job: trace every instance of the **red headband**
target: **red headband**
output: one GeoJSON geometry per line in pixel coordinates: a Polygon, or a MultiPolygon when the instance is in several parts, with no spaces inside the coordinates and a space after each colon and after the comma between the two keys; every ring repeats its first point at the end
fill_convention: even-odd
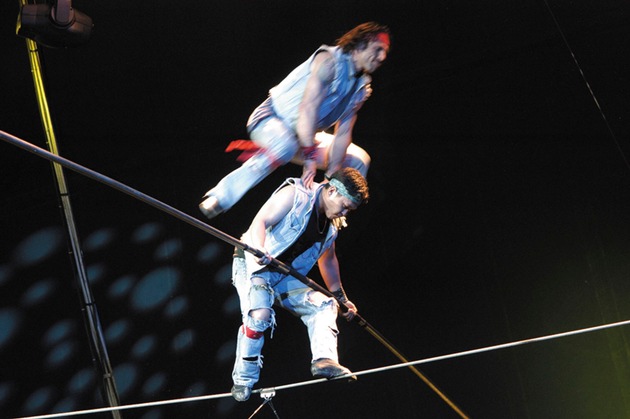
{"type": "Polygon", "coordinates": [[[386,44],[389,46],[390,44],[390,38],[388,34],[383,32],[376,34],[375,40],[386,44]]]}

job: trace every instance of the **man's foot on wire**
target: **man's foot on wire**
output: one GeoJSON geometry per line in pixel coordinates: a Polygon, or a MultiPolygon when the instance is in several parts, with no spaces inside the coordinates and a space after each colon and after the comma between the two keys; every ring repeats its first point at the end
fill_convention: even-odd
{"type": "Polygon", "coordinates": [[[236,384],[231,388],[231,393],[233,397],[236,401],[242,402],[248,400],[250,396],[252,391],[250,387],[242,385],[236,385],[236,384]]]}
{"type": "Polygon", "coordinates": [[[353,381],[357,380],[356,375],[350,375],[352,373],[349,369],[339,364],[331,359],[325,358],[321,358],[314,361],[311,365],[311,372],[314,377],[319,378],[325,378],[330,379],[341,376],[345,375],[349,375],[348,380],[353,381]]]}
{"type": "Polygon", "coordinates": [[[205,196],[203,201],[199,204],[199,208],[204,215],[209,219],[211,219],[222,213],[224,209],[220,205],[216,197],[211,195],[209,196],[205,196]]]}

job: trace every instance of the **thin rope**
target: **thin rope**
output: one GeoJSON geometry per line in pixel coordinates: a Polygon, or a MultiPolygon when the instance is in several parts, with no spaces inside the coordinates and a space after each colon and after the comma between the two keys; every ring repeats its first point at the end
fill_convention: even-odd
{"type": "Polygon", "coordinates": [[[259,413],[262,408],[266,405],[270,405],[269,406],[272,410],[276,418],[276,419],[280,419],[278,414],[274,406],[273,405],[272,398],[275,393],[272,393],[274,394],[267,397],[263,396],[260,396],[265,399],[261,405],[250,415],[248,419],[252,419],[255,415],[259,413]]]}
{"type": "Polygon", "coordinates": [[[270,402],[270,399],[265,399],[262,404],[248,417],[248,419],[252,419],[266,404],[270,402]]]}
{"type": "MultiPolygon", "coordinates": [[[[330,379],[315,379],[269,388],[254,389],[251,393],[260,393],[263,398],[270,400],[272,396],[278,391],[326,382],[347,379],[353,375],[358,376],[365,375],[422,364],[487,352],[565,337],[628,325],[630,325],[630,320],[612,323],[532,338],[449,354],[427,358],[419,360],[355,372],[330,379]]],[[[151,402],[120,406],[44,415],[15,418],[16,419],[44,419],[64,417],[131,409],[205,400],[230,397],[232,393],[222,393],[218,394],[151,402]]]]}
{"type": "Polygon", "coordinates": [[[544,0],[545,5],[551,16],[554,23],[580,74],[604,122],[609,133],[627,168],[630,169],[630,163],[626,157],[617,137],[611,127],[606,116],[597,99],[579,63],[564,33],[547,0],[544,0]]]}

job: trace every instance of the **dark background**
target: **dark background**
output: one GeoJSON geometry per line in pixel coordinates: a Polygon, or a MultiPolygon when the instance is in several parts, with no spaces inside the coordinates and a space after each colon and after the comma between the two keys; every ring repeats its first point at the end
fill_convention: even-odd
{"type": "MultiPolygon", "coordinates": [[[[349,227],[340,233],[338,252],[346,290],[366,320],[412,361],[630,320],[630,102],[630,3],[624,0],[340,1],[76,1],[72,4],[95,21],[92,36],[85,46],[67,49],[40,48],[46,90],[60,155],[203,220],[197,206],[203,193],[237,165],[234,155],[222,153],[229,140],[246,137],[245,121],[270,88],[322,43],[330,43],[357,24],[371,19],[390,26],[393,36],[391,55],[374,76],[373,94],[360,113],[353,138],[372,155],[370,202],[349,217],[349,227]]],[[[257,395],[239,405],[228,396],[236,330],[240,321],[236,295],[230,284],[231,245],[121,192],[72,171],[64,171],[83,255],[122,405],[217,394],[219,398],[123,411],[125,418],[248,418],[262,402],[257,395]]],[[[104,406],[92,361],[51,163],[3,141],[0,148],[2,230],[0,244],[0,417],[29,416],[104,406]]],[[[630,418],[630,334],[627,325],[433,361],[417,366],[451,401],[472,418],[630,418]]],[[[280,418],[456,418],[456,412],[407,367],[362,375],[356,384],[334,382],[283,389],[272,400],[280,418]]],[[[19,1],[0,3],[0,129],[43,148],[47,145],[38,110],[25,40],[15,34],[19,1]]],[[[310,380],[306,328],[287,313],[279,312],[276,333],[267,341],[260,388],[310,380]]],[[[400,363],[391,351],[355,323],[340,322],[340,361],[356,372],[400,363]]],[[[263,201],[284,178],[301,174],[298,165],[281,167],[211,225],[232,236],[240,236],[263,201]]],[[[276,417],[265,405],[256,416],[276,417]]]]}

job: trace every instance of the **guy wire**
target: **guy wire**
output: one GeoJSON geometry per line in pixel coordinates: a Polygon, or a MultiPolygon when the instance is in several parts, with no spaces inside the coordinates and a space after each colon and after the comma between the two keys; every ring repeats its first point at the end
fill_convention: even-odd
{"type": "Polygon", "coordinates": [[[606,116],[583,71],[579,62],[560,25],[547,0],[543,0],[548,11],[562,39],[564,44],[569,52],[576,67],[589,92],[610,135],[611,136],[616,148],[619,152],[626,167],[630,170],[630,163],[626,157],[622,148],[621,147],[617,137],[611,127],[606,116]]]}

